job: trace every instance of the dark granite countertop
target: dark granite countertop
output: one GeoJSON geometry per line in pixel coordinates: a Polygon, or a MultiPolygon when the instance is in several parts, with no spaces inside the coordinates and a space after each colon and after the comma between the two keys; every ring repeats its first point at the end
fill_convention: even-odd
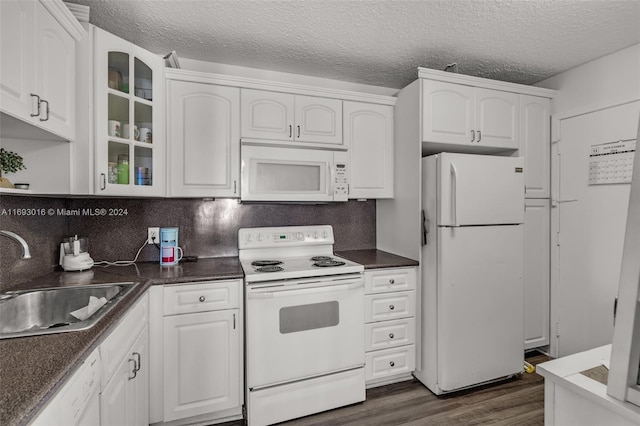
{"type": "Polygon", "coordinates": [[[63,385],[85,358],[97,347],[129,309],[151,285],[169,284],[243,278],[242,268],[237,257],[200,259],[196,262],[189,262],[170,267],[162,267],[156,263],[142,263],[130,266],[95,267],[89,271],[68,273],[54,272],[25,283],[11,290],[38,288],[75,286],[116,282],[135,281],[141,283],[132,290],[104,317],[89,330],[0,340],[0,424],[4,426],[26,424],[63,385]]]}
{"type": "Polygon", "coordinates": [[[365,250],[338,251],[335,254],[357,263],[364,265],[365,269],[392,268],[395,267],[401,267],[418,266],[419,262],[414,260],[387,252],[375,249],[369,249],[365,250]]]}

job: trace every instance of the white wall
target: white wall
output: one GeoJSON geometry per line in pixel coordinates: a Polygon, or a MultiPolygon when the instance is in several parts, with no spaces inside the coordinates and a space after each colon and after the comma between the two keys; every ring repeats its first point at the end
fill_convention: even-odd
{"type": "Polygon", "coordinates": [[[630,47],[585,64],[540,82],[537,86],[558,90],[559,92],[552,102],[552,114],[568,112],[573,110],[615,101],[632,97],[640,98],[640,43],[630,47]]]}
{"type": "Polygon", "coordinates": [[[629,184],[601,185],[588,185],[589,153],[590,145],[635,138],[640,102],[640,43],[539,82],[538,86],[559,90],[552,102],[552,139],[556,142],[552,146],[552,198],[578,200],[551,209],[551,307],[550,321],[552,332],[550,351],[553,356],[562,356],[610,343],[613,329],[612,313],[613,301],[617,293],[629,189],[629,184]],[[557,326],[560,335],[555,338],[557,326]]]}

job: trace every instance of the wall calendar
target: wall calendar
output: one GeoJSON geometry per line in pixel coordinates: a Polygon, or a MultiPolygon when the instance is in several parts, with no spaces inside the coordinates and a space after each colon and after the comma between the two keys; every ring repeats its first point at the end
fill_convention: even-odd
{"type": "Polygon", "coordinates": [[[589,157],[589,185],[625,183],[630,183],[632,178],[633,165],[634,155],[636,147],[636,139],[622,140],[603,144],[591,145],[589,157]]]}

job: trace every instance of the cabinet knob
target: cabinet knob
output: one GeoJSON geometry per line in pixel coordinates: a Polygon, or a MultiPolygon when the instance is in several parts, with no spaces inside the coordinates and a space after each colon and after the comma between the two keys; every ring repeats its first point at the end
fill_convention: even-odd
{"type": "Polygon", "coordinates": [[[392,310],[396,309],[395,308],[394,305],[389,305],[389,309],[392,310]]]}
{"type": "Polygon", "coordinates": [[[200,302],[204,302],[206,300],[204,296],[200,296],[199,299],[200,302]]]}
{"type": "Polygon", "coordinates": [[[394,367],[395,365],[396,364],[392,361],[389,363],[390,367],[394,367]]]}
{"type": "Polygon", "coordinates": [[[389,283],[392,284],[396,283],[395,282],[395,280],[393,279],[389,279],[389,283]]]}
{"type": "Polygon", "coordinates": [[[389,333],[389,338],[392,339],[395,337],[394,333],[389,333]]]}

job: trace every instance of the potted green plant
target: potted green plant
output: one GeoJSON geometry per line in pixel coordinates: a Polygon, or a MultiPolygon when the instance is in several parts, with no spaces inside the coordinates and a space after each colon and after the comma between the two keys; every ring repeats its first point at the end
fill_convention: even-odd
{"type": "Polygon", "coordinates": [[[14,185],[6,178],[2,177],[2,173],[14,173],[20,170],[27,169],[23,162],[23,158],[19,155],[14,152],[5,150],[4,148],[0,148],[0,187],[9,188],[14,188],[14,185]]]}

